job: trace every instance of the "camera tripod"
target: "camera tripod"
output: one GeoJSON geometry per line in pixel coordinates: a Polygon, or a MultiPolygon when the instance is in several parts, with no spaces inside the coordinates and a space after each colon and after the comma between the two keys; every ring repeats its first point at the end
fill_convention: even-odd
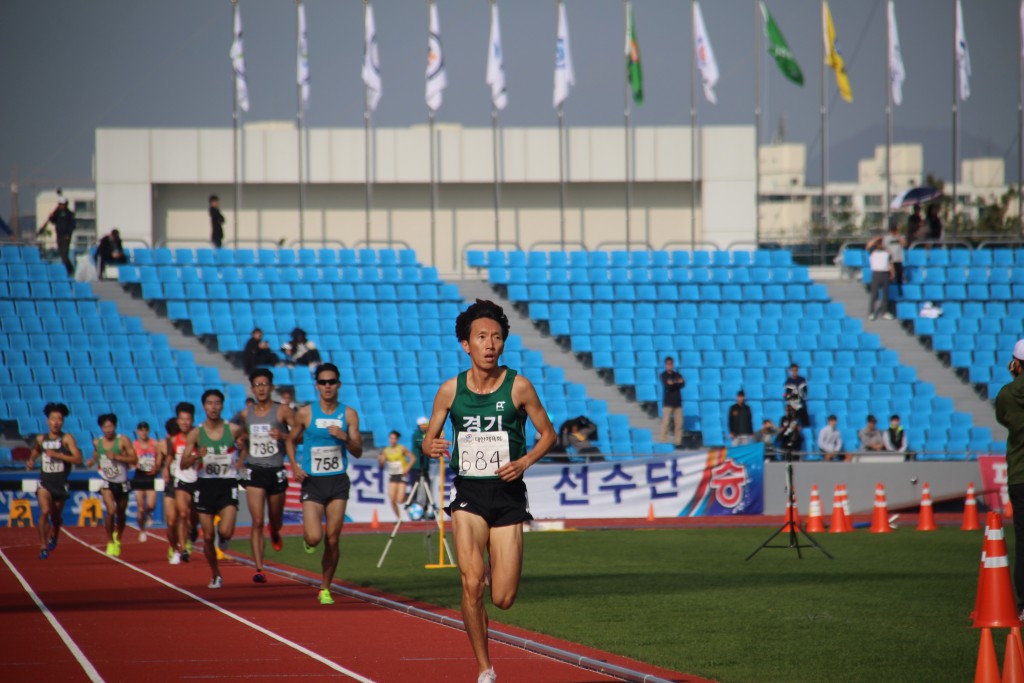
{"type": "MultiPolygon", "coordinates": [[[[433,515],[438,527],[438,531],[443,534],[443,513],[435,502],[430,488],[429,471],[425,468],[421,468],[419,476],[407,496],[402,508],[408,514],[409,509],[417,499],[417,494],[421,489],[426,500],[422,519],[427,519],[427,515],[433,515]]],[[[403,519],[401,514],[395,524],[377,564],[377,568],[381,567],[397,534],[403,523],[403,519]]],[[[454,565],[451,551],[447,539],[442,536],[444,548],[447,555],[449,564],[454,565]]],[[[433,532],[427,531],[427,541],[433,532]]],[[[444,477],[443,465],[439,476],[444,477]]]]}
{"type": "Polygon", "coordinates": [[[801,548],[816,548],[830,559],[835,559],[832,555],[815,541],[813,537],[800,527],[796,520],[796,501],[793,480],[793,468],[791,455],[787,453],[786,481],[787,485],[787,497],[786,520],[781,527],[777,530],[747,557],[747,561],[754,557],[760,551],[765,548],[795,549],[799,559],[802,559],[801,548]],[[788,545],[770,545],[777,536],[787,531],[789,536],[788,545]],[[800,534],[804,536],[810,543],[801,543],[800,534]]]}

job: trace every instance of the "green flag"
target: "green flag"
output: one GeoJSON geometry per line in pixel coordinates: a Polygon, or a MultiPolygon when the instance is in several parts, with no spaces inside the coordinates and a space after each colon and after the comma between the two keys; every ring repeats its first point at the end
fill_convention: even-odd
{"type": "Polygon", "coordinates": [[[637,104],[643,104],[643,82],[641,62],[631,3],[628,3],[625,49],[628,82],[631,88],[633,100],[637,104]]]}
{"type": "Polygon", "coordinates": [[[765,2],[761,0],[760,5],[764,21],[764,29],[768,42],[768,53],[773,57],[784,76],[795,84],[802,86],[804,81],[802,72],[789,47],[782,33],[769,12],[765,2]]]}

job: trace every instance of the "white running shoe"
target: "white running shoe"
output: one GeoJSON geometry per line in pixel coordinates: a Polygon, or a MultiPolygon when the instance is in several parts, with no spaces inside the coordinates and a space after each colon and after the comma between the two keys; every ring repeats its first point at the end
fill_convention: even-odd
{"type": "Polygon", "coordinates": [[[890,313],[886,313],[883,315],[883,319],[887,320],[891,320],[896,319],[894,315],[890,313]]]}
{"type": "Polygon", "coordinates": [[[172,554],[168,561],[170,565],[177,565],[181,564],[182,559],[181,558],[181,554],[175,550],[172,554]]]}
{"type": "Polygon", "coordinates": [[[495,683],[497,679],[496,674],[493,667],[479,674],[478,678],[477,683],[495,683]]]}
{"type": "Polygon", "coordinates": [[[222,588],[223,584],[222,577],[218,576],[214,577],[208,585],[208,588],[213,589],[218,589],[222,588]]]}
{"type": "Polygon", "coordinates": [[[147,541],[147,537],[148,537],[147,533],[144,529],[143,531],[140,531],[138,539],[140,543],[144,543],[147,541]]]}

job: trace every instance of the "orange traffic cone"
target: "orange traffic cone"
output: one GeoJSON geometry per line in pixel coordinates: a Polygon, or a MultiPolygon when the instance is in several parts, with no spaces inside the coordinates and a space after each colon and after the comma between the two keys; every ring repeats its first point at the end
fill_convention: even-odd
{"type": "Polygon", "coordinates": [[[890,533],[892,530],[888,520],[888,512],[883,483],[880,482],[876,485],[870,533],[890,533]]]}
{"type": "Polygon", "coordinates": [[[1013,629],[1013,632],[1007,634],[1007,640],[1004,652],[1002,683],[1024,683],[1024,662],[1019,644],[1019,629],[1013,629]]]}
{"type": "Polygon", "coordinates": [[[650,502],[647,517],[647,522],[651,522],[655,521],[656,517],[654,508],[653,503],[650,502]]]}
{"type": "Polygon", "coordinates": [[[370,528],[375,530],[380,529],[380,524],[377,510],[375,508],[372,513],[372,517],[370,525],[370,528]]]}
{"type": "Polygon", "coordinates": [[[834,488],[832,503],[831,523],[829,533],[845,533],[847,530],[847,521],[843,504],[842,484],[837,484],[834,488]]]}
{"type": "Polygon", "coordinates": [[[824,533],[825,529],[823,521],[822,508],[817,485],[813,485],[811,489],[807,523],[805,531],[809,533],[824,533]]]}
{"type": "Polygon", "coordinates": [[[968,486],[966,496],[964,507],[964,518],[961,526],[961,530],[979,530],[979,525],[974,486],[972,481],[968,486]]]}
{"type": "Polygon", "coordinates": [[[841,484],[842,497],[842,501],[844,513],[845,525],[845,531],[849,532],[853,532],[854,530],[852,515],[850,508],[848,492],[845,484],[841,484]]]}
{"type": "Polygon", "coordinates": [[[1000,683],[1000,678],[998,664],[996,656],[990,628],[983,628],[976,667],[975,683],[1000,683]]]}
{"type": "Polygon", "coordinates": [[[988,537],[993,525],[993,520],[994,512],[988,512],[986,518],[986,524],[984,534],[983,546],[979,568],[979,574],[976,592],[976,596],[974,608],[969,617],[973,621],[976,617],[981,604],[982,586],[982,580],[984,576],[986,553],[988,542],[988,537]]]}
{"type": "Polygon", "coordinates": [[[785,522],[782,531],[788,531],[792,530],[795,531],[799,529],[799,516],[797,504],[797,499],[795,490],[792,495],[791,500],[787,502],[787,509],[785,522]]]}
{"type": "Polygon", "coordinates": [[[1000,516],[993,513],[990,517],[991,522],[986,537],[984,551],[984,561],[981,573],[974,623],[974,627],[1021,627],[1021,622],[1017,613],[1010,573],[1005,540],[1000,516]]]}
{"type": "Polygon", "coordinates": [[[930,494],[930,489],[929,484],[925,481],[922,492],[922,497],[920,505],[919,522],[917,528],[918,531],[933,531],[937,530],[934,518],[933,505],[930,494]]]}
{"type": "Polygon", "coordinates": [[[1001,496],[1003,511],[1003,518],[1008,519],[1012,521],[1013,517],[1013,509],[1011,501],[1008,494],[1008,486],[1003,485],[1001,489],[1001,496]]]}

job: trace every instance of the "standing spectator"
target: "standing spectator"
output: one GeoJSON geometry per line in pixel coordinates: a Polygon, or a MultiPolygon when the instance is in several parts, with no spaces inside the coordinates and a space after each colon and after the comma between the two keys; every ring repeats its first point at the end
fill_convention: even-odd
{"type": "Polygon", "coordinates": [[[794,454],[803,449],[803,438],[801,422],[793,402],[787,402],[786,412],[780,422],[776,438],[776,443],[782,454],[776,453],[774,459],[790,460],[794,458],[794,454]]]}
{"type": "Polygon", "coordinates": [[[668,441],[669,425],[673,422],[674,430],[673,443],[677,448],[681,446],[683,434],[683,417],[681,391],[685,386],[685,379],[674,368],[674,359],[668,356],[664,362],[664,370],[660,376],[663,392],[663,414],[660,435],[660,441],[664,442],[668,441]]]}
{"type": "Polygon", "coordinates": [[[209,198],[209,212],[211,224],[211,242],[215,248],[221,248],[222,246],[224,235],[223,227],[225,219],[219,208],[219,199],[217,195],[211,195],[209,198]]]}
{"type": "Polygon", "coordinates": [[[733,446],[747,445],[753,441],[753,423],[751,409],[745,402],[745,391],[739,390],[736,396],[736,403],[730,407],[728,421],[729,434],[733,446]]]}
{"type": "Polygon", "coordinates": [[[243,350],[242,355],[243,367],[246,374],[251,374],[258,366],[272,366],[277,364],[279,360],[278,356],[270,349],[267,341],[263,339],[263,334],[261,328],[254,328],[243,350]]]}
{"type": "Polygon", "coordinates": [[[289,365],[307,365],[312,371],[321,361],[321,356],[314,343],[307,339],[305,331],[297,327],[292,330],[290,340],[282,345],[281,349],[284,355],[284,362],[289,365]]]}
{"type": "Polygon", "coordinates": [[[1015,345],[1008,368],[1013,380],[1001,389],[995,400],[995,412],[997,421],[1008,429],[1006,456],[1008,493],[1014,512],[1014,530],[1016,541],[1014,564],[1014,582],[1018,601],[1017,606],[1018,611],[1024,609],[1024,549],[1024,340],[1018,340],[1015,345]]]}
{"type": "Polygon", "coordinates": [[[102,238],[97,247],[95,258],[99,280],[104,280],[104,269],[106,265],[112,263],[119,264],[126,264],[130,261],[125,253],[119,231],[115,228],[107,235],[102,238]]]}
{"type": "Polygon", "coordinates": [[[796,411],[801,427],[810,427],[810,422],[809,415],[807,407],[808,387],[806,380],[799,373],[799,368],[798,364],[794,363],[789,366],[789,374],[784,386],[784,400],[793,407],[796,411]]]}
{"type": "Polygon", "coordinates": [[[912,215],[908,218],[907,227],[907,245],[913,244],[914,242],[925,238],[927,234],[921,214],[921,209],[920,204],[913,204],[912,215]]]}
{"type": "Polygon", "coordinates": [[[57,206],[37,232],[37,235],[42,234],[48,224],[53,224],[55,228],[57,247],[60,258],[65,267],[69,277],[73,276],[75,270],[70,258],[70,249],[72,234],[76,227],[75,215],[69,207],[68,199],[61,195],[57,206]]]}
{"type": "MultiPolygon", "coordinates": [[[[422,446],[429,421],[424,415],[416,419],[416,428],[412,433],[412,448],[413,462],[408,474],[408,484],[411,488],[422,476],[425,486],[429,489],[431,485],[430,474],[430,458],[423,451],[422,446]]],[[[427,503],[426,492],[418,488],[416,498],[417,499],[409,502],[419,503],[420,508],[417,512],[418,516],[414,516],[410,508],[410,516],[414,519],[423,518],[427,503]]],[[[431,519],[433,514],[431,510],[431,519]]]]}
{"type": "Polygon", "coordinates": [[[889,229],[889,233],[883,237],[883,243],[886,249],[889,253],[893,269],[893,280],[896,284],[898,288],[898,293],[902,299],[903,293],[904,271],[903,267],[904,259],[904,248],[906,245],[906,239],[899,234],[899,229],[896,221],[891,221],[889,229]]]}
{"type": "Polygon", "coordinates": [[[937,241],[942,239],[943,229],[943,225],[939,213],[939,207],[937,203],[933,203],[928,206],[925,219],[927,227],[927,233],[928,239],[937,241]]]}
{"type": "Polygon", "coordinates": [[[874,415],[868,415],[866,421],[866,426],[858,431],[859,447],[861,451],[881,451],[885,449],[884,438],[883,434],[877,427],[877,420],[874,415]]]}
{"type": "Polygon", "coordinates": [[[891,415],[889,428],[883,434],[884,445],[886,451],[906,453],[908,447],[906,434],[900,422],[899,415],[891,415]]]}
{"type": "Polygon", "coordinates": [[[868,245],[871,274],[869,301],[869,319],[874,321],[881,310],[885,319],[890,320],[895,317],[888,311],[888,285],[893,276],[893,267],[890,254],[882,244],[882,238],[874,238],[868,245]]]}
{"type": "Polygon", "coordinates": [[[827,419],[827,425],[819,432],[818,441],[818,447],[823,453],[825,460],[830,461],[842,462],[846,459],[846,455],[842,450],[842,437],[837,427],[837,417],[834,415],[829,415],[827,419]]]}

